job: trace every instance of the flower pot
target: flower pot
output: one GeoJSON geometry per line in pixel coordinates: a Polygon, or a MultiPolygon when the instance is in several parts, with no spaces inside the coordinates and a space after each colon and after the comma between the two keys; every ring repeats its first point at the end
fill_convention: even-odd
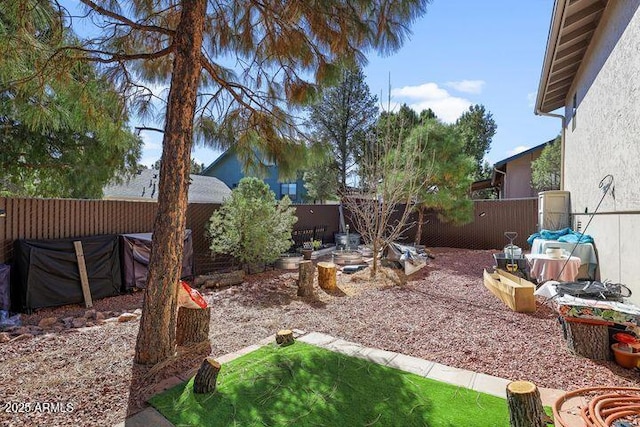
{"type": "Polygon", "coordinates": [[[616,363],[623,367],[628,369],[632,369],[638,366],[638,361],[640,361],[640,353],[635,353],[623,351],[618,349],[619,343],[616,343],[611,345],[616,363]]]}
{"type": "Polygon", "coordinates": [[[312,252],[313,254],[313,249],[302,249],[302,253],[304,261],[305,260],[311,260],[312,252]]]}
{"type": "Polygon", "coordinates": [[[292,254],[283,254],[276,262],[276,268],[281,269],[290,270],[298,268],[298,264],[302,261],[302,257],[298,255],[292,254]]]}

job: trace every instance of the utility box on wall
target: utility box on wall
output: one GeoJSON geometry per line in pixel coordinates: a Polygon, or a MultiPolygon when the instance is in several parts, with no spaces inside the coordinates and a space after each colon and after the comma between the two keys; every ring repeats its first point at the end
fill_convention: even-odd
{"type": "Polygon", "coordinates": [[[546,191],[538,193],[538,231],[543,229],[550,230],[559,230],[570,226],[570,192],[566,191],[555,190],[551,191],[546,191]]]}

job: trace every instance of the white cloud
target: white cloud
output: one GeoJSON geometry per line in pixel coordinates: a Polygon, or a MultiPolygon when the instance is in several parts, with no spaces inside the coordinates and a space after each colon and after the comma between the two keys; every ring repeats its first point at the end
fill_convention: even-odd
{"type": "Polygon", "coordinates": [[[476,94],[480,94],[482,91],[486,81],[480,80],[463,80],[461,81],[454,81],[445,83],[446,86],[451,87],[457,91],[465,93],[476,94]]]}
{"type": "Polygon", "coordinates": [[[518,146],[513,149],[508,151],[507,154],[508,156],[512,156],[518,154],[527,150],[531,148],[532,147],[526,146],[518,146]]]}
{"type": "Polygon", "coordinates": [[[531,92],[527,94],[527,96],[528,106],[532,108],[536,105],[535,104],[537,96],[537,92],[531,92]]]}
{"type": "MultiPolygon", "coordinates": [[[[407,100],[406,103],[413,109],[418,112],[430,107],[438,117],[444,121],[451,123],[458,119],[463,112],[468,109],[472,102],[463,98],[453,96],[446,90],[441,88],[435,83],[431,82],[416,86],[407,86],[392,90],[391,95],[402,100],[407,100]]],[[[402,102],[395,99],[394,102],[402,102]]]]}

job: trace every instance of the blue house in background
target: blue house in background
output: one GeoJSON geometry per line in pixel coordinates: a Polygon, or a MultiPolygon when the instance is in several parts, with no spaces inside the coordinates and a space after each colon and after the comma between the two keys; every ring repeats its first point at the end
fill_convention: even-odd
{"type": "Polygon", "coordinates": [[[278,167],[274,164],[269,165],[267,170],[266,177],[255,174],[244,174],[243,167],[234,149],[230,148],[219,156],[216,160],[203,170],[201,174],[207,176],[214,177],[225,183],[229,188],[234,189],[242,178],[246,176],[255,176],[261,178],[271,189],[275,194],[277,199],[281,199],[284,195],[288,195],[292,202],[298,204],[305,203],[307,194],[301,174],[299,178],[295,181],[289,181],[283,182],[278,179],[278,167]]]}

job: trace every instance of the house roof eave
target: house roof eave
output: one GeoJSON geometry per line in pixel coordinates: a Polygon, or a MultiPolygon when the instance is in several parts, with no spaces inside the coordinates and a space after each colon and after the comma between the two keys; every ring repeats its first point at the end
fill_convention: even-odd
{"type": "Polygon", "coordinates": [[[579,70],[583,59],[609,0],[555,0],[537,95],[534,112],[537,114],[548,113],[565,106],[568,93],[579,70]]]}

